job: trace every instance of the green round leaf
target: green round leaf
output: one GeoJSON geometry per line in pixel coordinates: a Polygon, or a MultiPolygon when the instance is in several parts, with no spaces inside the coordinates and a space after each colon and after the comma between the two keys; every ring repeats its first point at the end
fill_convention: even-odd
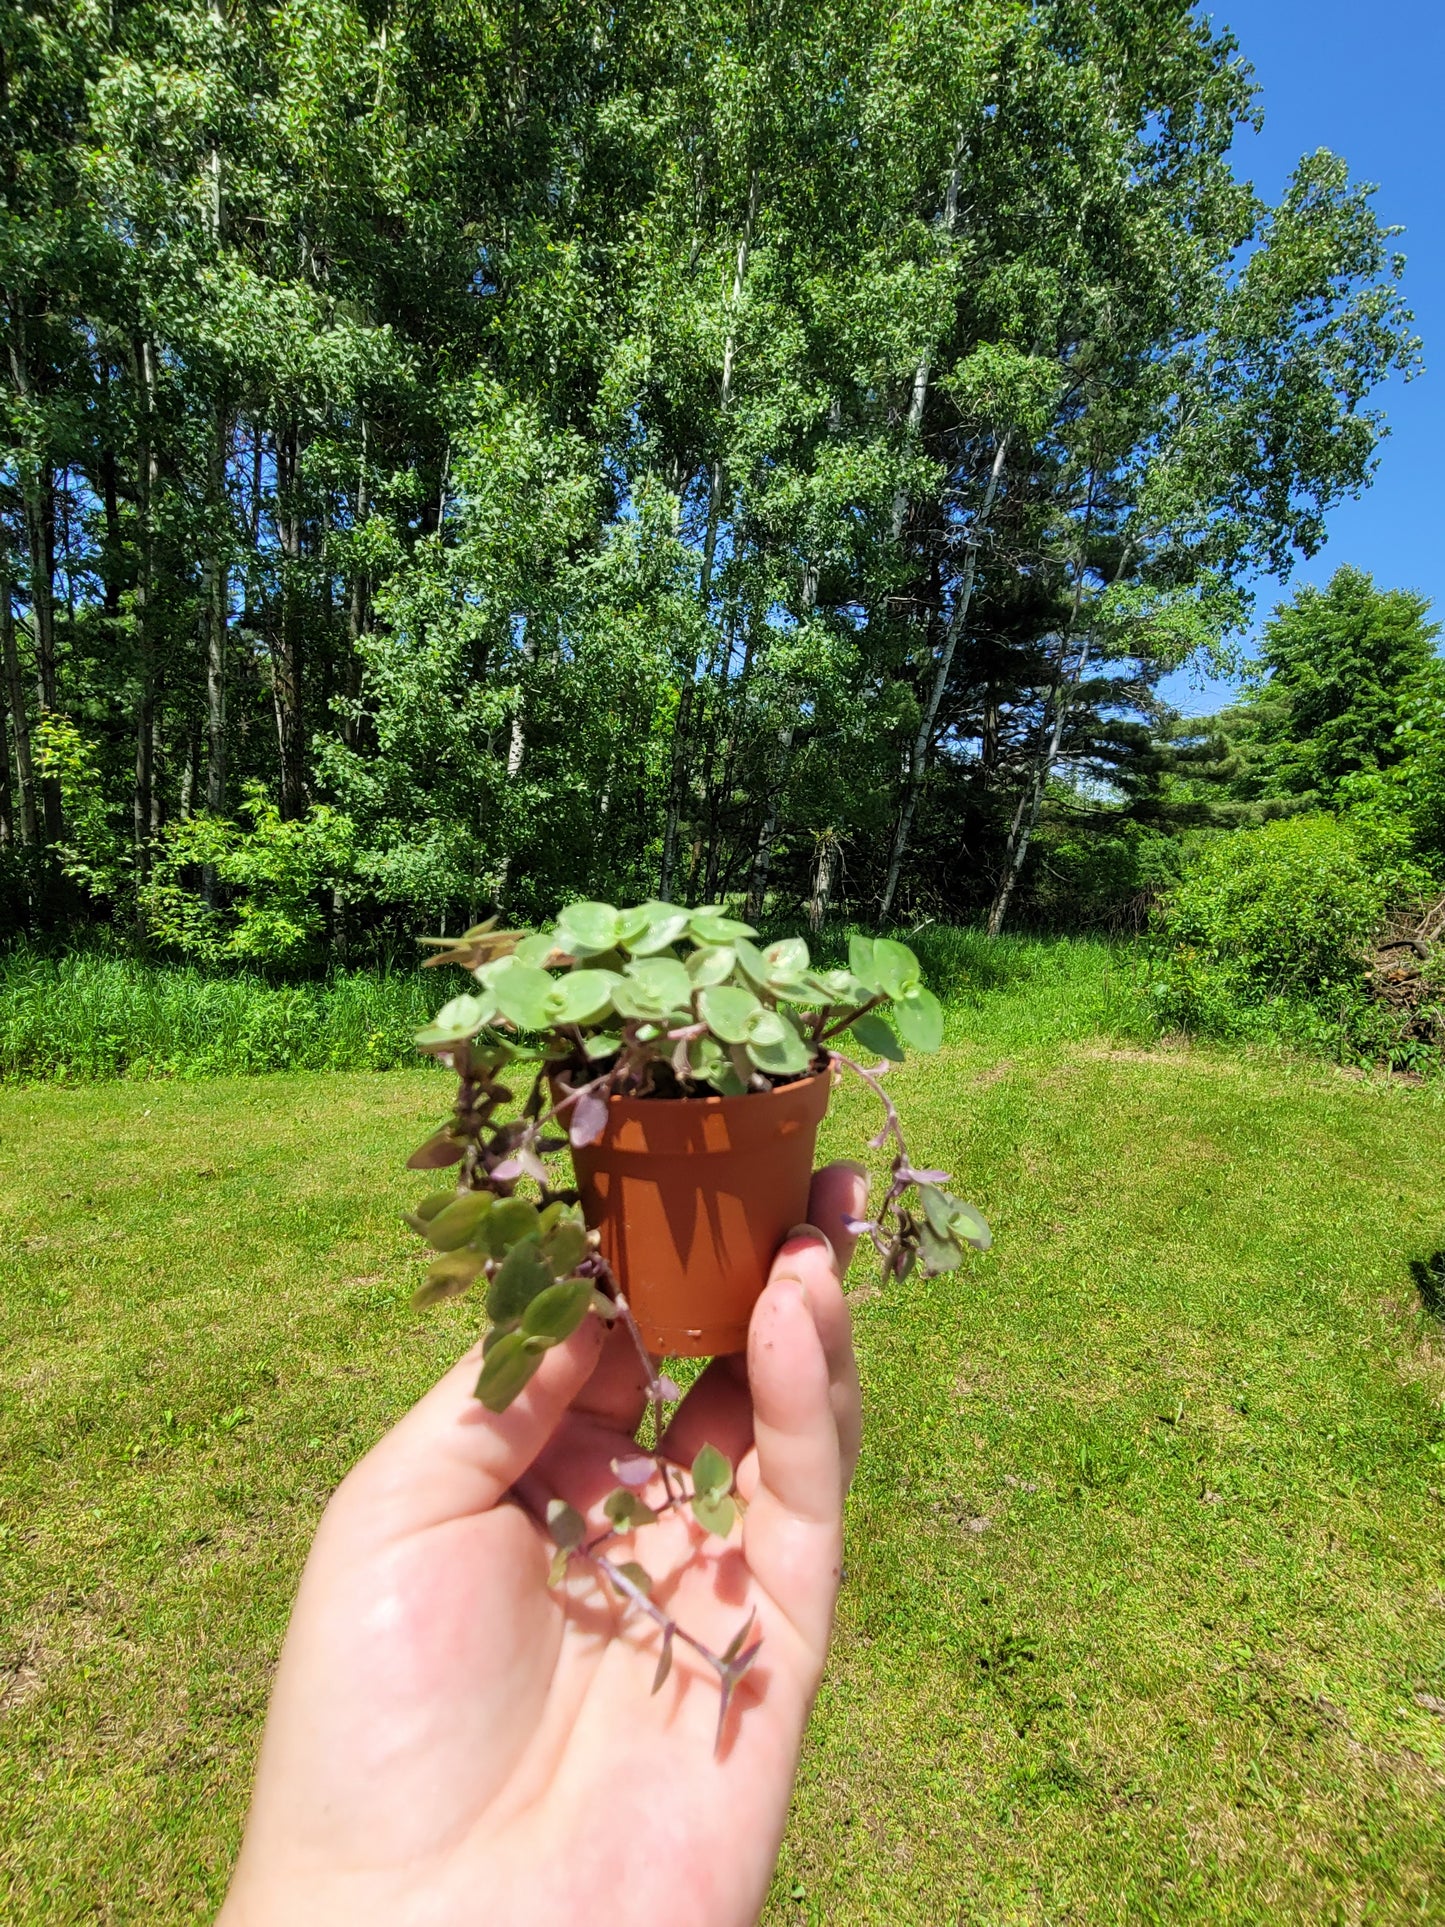
{"type": "Polygon", "coordinates": [[[403,1213],[403,1220],[417,1233],[424,1235],[429,1222],[454,1202],[459,1194],[454,1190],[431,1193],[418,1202],[413,1211],[403,1213]]]}
{"type": "Polygon", "coordinates": [[[691,1469],[694,1493],[711,1498],[721,1498],[732,1490],[734,1471],[731,1461],[717,1448],[709,1443],[704,1443],[694,1458],[691,1469]]]}
{"type": "Polygon", "coordinates": [[[875,1012],[868,1012],[856,1019],[851,1028],[853,1036],[867,1049],[896,1062],[904,1061],[905,1053],[891,1027],[875,1012]]]}
{"type": "Polygon", "coordinates": [[[548,1263],[557,1278],[569,1276],[586,1254],[589,1247],[585,1225],[579,1219],[567,1218],[547,1233],[543,1247],[548,1263]]]}
{"type": "Polygon", "coordinates": [[[929,1223],[939,1237],[951,1236],[951,1219],[956,1203],[935,1185],[923,1184],[918,1187],[920,1200],[929,1223]]]}
{"type": "Polygon", "coordinates": [[[618,911],[610,905],[590,901],[571,904],[565,908],[558,919],[556,933],[559,945],[575,956],[594,955],[614,948],[620,940],[620,920],[618,911]]]}
{"type": "Polygon", "coordinates": [[[936,996],[923,986],[919,985],[894,1002],[892,1013],[894,1021],[905,1042],[918,1051],[930,1053],[940,1048],[943,1040],[943,1011],[936,996]]]}
{"type": "Polygon", "coordinates": [[[548,1502],[546,1510],[546,1521],[549,1533],[555,1545],[561,1549],[572,1550],[582,1545],[586,1536],[585,1520],[577,1510],[560,1498],[554,1498],[548,1502]]]}
{"type": "Polygon", "coordinates": [[[940,1237],[929,1223],[924,1223],[918,1230],[918,1256],[924,1271],[929,1275],[934,1276],[953,1271],[962,1263],[964,1251],[951,1235],[940,1237]]]}
{"type": "Polygon", "coordinates": [[[792,1027],[785,1024],[782,1037],[774,1043],[764,1045],[751,1040],[746,1047],[747,1057],[760,1071],[773,1076],[798,1076],[808,1069],[811,1059],[808,1046],[792,1027]]]}
{"type": "Polygon", "coordinates": [[[504,1411],[521,1392],[534,1374],[540,1362],[540,1356],[528,1348],[521,1332],[512,1331],[498,1340],[487,1353],[473,1395],[492,1412],[504,1411]]]}
{"type": "Polygon", "coordinates": [[[492,1194],[486,1191],[470,1191],[455,1196],[450,1203],[427,1223],[425,1235],[434,1249],[444,1252],[452,1251],[471,1242],[494,1204],[492,1194]]]}
{"type": "Polygon", "coordinates": [[[626,1531],[654,1522],[658,1516],[636,1493],[620,1485],[603,1500],[603,1512],[617,1531],[626,1531]]]}
{"type": "Polygon", "coordinates": [[[690,1012],[685,1005],[680,1011],[676,1006],[659,1002],[650,995],[644,985],[627,976],[622,976],[614,986],[612,994],[613,1007],[620,1016],[659,1026],[665,1025],[675,1016],[690,1016],[690,1012]]]}
{"type": "Polygon", "coordinates": [[[716,1497],[693,1497],[691,1508],[698,1522],[709,1532],[721,1538],[727,1538],[736,1520],[736,1504],[730,1496],[716,1497]]]}
{"type": "Polygon", "coordinates": [[[553,1285],[553,1273],[536,1238],[526,1238],[512,1247],[492,1278],[486,1300],[488,1314],[498,1323],[523,1316],[534,1299],[553,1285]]]}
{"type": "Polygon", "coordinates": [[[873,945],[873,967],[877,983],[891,998],[898,999],[907,995],[920,981],[920,970],[916,956],[907,946],[893,939],[877,938],[873,945]]]}
{"type": "Polygon", "coordinates": [[[872,990],[881,988],[875,978],[874,955],[874,939],[855,933],[849,938],[849,966],[853,976],[872,990]]]}
{"type": "Polygon", "coordinates": [[[740,937],[751,938],[757,934],[753,926],[703,908],[691,913],[689,920],[690,933],[697,942],[704,944],[722,944],[729,943],[740,937]]]}
{"type": "Polygon", "coordinates": [[[762,1007],[754,994],[740,986],[720,985],[703,989],[699,994],[698,1005],[702,1019],[715,1036],[728,1043],[741,1043],[747,1040],[749,1023],[762,1007]]]}
{"type": "Polygon", "coordinates": [[[589,1311],[593,1287],[587,1279],[574,1279],[549,1284],[532,1299],[522,1314],[522,1332],[528,1339],[545,1341],[548,1346],[562,1342],[576,1330],[589,1311]]]}
{"type": "Polygon", "coordinates": [[[647,956],[667,948],[679,940],[687,930],[690,913],[674,905],[653,901],[641,907],[647,914],[647,924],[642,934],[629,940],[628,947],[634,956],[647,956]]]}
{"type": "Polygon", "coordinates": [[[529,934],[522,939],[511,954],[517,961],[539,967],[545,966],[553,951],[558,947],[552,934],[544,931],[529,934]]]}
{"type": "Polygon", "coordinates": [[[763,953],[770,975],[777,978],[795,979],[809,968],[810,955],[807,943],[800,938],[787,938],[767,946],[763,953]]]}
{"type": "Polygon", "coordinates": [[[954,1235],[981,1251],[988,1250],[992,1244],[991,1230],[982,1215],[973,1206],[955,1201],[951,1222],[954,1235]]]}
{"type": "Polygon", "coordinates": [[[808,973],[804,981],[811,995],[838,1007],[857,1006],[867,1002],[872,993],[850,970],[838,969],[808,973]]]}
{"type": "Polygon", "coordinates": [[[522,1031],[544,1030],[550,1019],[550,1006],[557,982],[546,972],[537,967],[512,961],[510,968],[498,976],[492,988],[500,1011],[522,1031]]]}
{"type": "Polygon", "coordinates": [[[711,946],[693,951],[687,960],[686,969],[694,987],[707,987],[723,983],[732,975],[738,961],[735,946],[711,946]]]}
{"type": "Polygon", "coordinates": [[[557,979],[549,979],[551,990],[548,999],[548,1021],[553,1023],[578,1024],[594,1021],[609,1009],[613,989],[618,980],[616,974],[609,971],[583,968],[574,970],[557,979]]]}
{"type": "Polygon", "coordinates": [[[416,1034],[415,1041],[420,1048],[431,1049],[452,1045],[468,1040],[487,1024],[494,1014],[491,1002],[470,994],[462,994],[446,1003],[427,1026],[416,1034]]]}
{"type": "Polygon", "coordinates": [[[540,1232],[540,1217],[536,1206],[527,1199],[510,1197],[497,1200],[484,1222],[483,1241],[487,1252],[494,1258],[502,1258],[514,1244],[529,1237],[536,1238],[540,1232]]]}
{"type": "Polygon", "coordinates": [[[634,941],[643,938],[650,926],[651,916],[647,905],[620,911],[617,916],[616,941],[622,946],[630,949],[634,941]]]}
{"type": "Polygon", "coordinates": [[[626,977],[655,1008],[666,1012],[689,1008],[696,983],[683,964],[674,958],[658,956],[635,962],[628,966],[626,977]]]}
{"type": "Polygon", "coordinates": [[[784,1039],[790,1027],[785,1019],[774,1009],[762,1006],[748,1022],[747,1042],[765,1046],[778,1044],[784,1039]]]}
{"type": "Polygon", "coordinates": [[[483,1261],[479,1253],[464,1249],[445,1253],[433,1261],[422,1284],[414,1295],[413,1303],[421,1308],[445,1298],[459,1295],[472,1285],[482,1270],[483,1261]]]}
{"type": "Polygon", "coordinates": [[[751,983],[760,990],[767,987],[770,975],[768,962],[762,951],[753,943],[746,938],[735,939],[733,946],[738,963],[751,983]]]}

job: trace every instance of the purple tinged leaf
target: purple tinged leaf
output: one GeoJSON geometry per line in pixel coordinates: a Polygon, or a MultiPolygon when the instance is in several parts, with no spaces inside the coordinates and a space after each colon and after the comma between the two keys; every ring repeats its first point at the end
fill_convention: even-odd
{"type": "Polygon", "coordinates": [[[727,1646],[722,1656],[725,1664],[729,1664],[734,1661],[741,1650],[756,1618],[756,1607],[749,1611],[747,1618],[727,1646]]]}
{"type": "Polygon", "coordinates": [[[948,1182],[950,1173],[940,1170],[917,1170],[910,1167],[905,1167],[899,1171],[910,1183],[939,1185],[948,1182]]]}
{"type": "Polygon", "coordinates": [[[719,1697],[718,1722],[715,1735],[714,1752],[715,1758],[720,1754],[727,1713],[732,1700],[733,1681],[725,1674],[721,1682],[719,1697]]]}
{"type": "Polygon", "coordinates": [[[762,1643],[761,1638],[744,1652],[722,1664],[720,1668],[721,1682],[719,1714],[715,1740],[715,1755],[720,1751],[727,1714],[736,1686],[753,1663],[762,1643]]]}
{"type": "Polygon", "coordinates": [[[734,1657],[729,1663],[730,1673],[734,1687],[751,1668],[755,1661],[763,1643],[763,1639],[760,1635],[753,1643],[734,1657]]]}
{"type": "Polygon", "coordinates": [[[541,1159],[531,1147],[524,1146],[516,1153],[516,1161],[525,1175],[531,1178],[540,1185],[545,1185],[548,1177],[547,1169],[541,1159]]]}
{"type": "Polygon", "coordinates": [[[463,1155],[463,1145],[452,1138],[445,1128],[433,1135],[408,1158],[407,1167],[414,1170],[427,1170],[444,1168],[460,1161],[463,1155]]]}
{"type": "Polygon", "coordinates": [[[851,1236],[860,1236],[877,1228],[874,1220],[845,1215],[843,1219],[844,1226],[851,1236]]]}
{"type": "Polygon", "coordinates": [[[651,1689],[653,1695],[658,1692],[666,1680],[671,1670],[673,1655],[673,1627],[669,1623],[664,1632],[661,1650],[651,1689]]]}
{"type": "Polygon", "coordinates": [[[490,1175],[499,1180],[509,1182],[517,1179],[524,1175],[524,1167],[520,1157],[513,1155],[494,1166],[490,1175]]]}
{"type": "Polygon", "coordinates": [[[681,1389],[672,1378],[666,1375],[660,1375],[653,1384],[658,1398],[665,1402],[671,1403],[680,1400],[682,1394],[681,1389]]]}
{"type": "Polygon", "coordinates": [[[608,1115],[607,1100],[595,1091],[584,1094],[571,1108],[569,1135],[573,1146],[586,1146],[597,1142],[605,1131],[608,1115]]]}
{"type": "Polygon", "coordinates": [[[618,1458],[611,1460],[611,1468],[620,1484],[635,1489],[644,1486],[656,1472],[655,1460],[645,1454],[618,1458]]]}
{"type": "Polygon", "coordinates": [[[891,1132],[891,1122],[886,1122],[882,1128],[872,1137],[868,1140],[869,1148],[882,1149],[888,1140],[891,1132]]]}

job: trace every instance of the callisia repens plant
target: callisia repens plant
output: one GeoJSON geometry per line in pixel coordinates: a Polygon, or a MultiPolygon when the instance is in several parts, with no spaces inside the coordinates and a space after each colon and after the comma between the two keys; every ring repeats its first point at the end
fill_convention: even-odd
{"type": "MultiPolygon", "coordinates": [[[[886,1278],[948,1273],[991,1240],[982,1216],[947,1190],[948,1173],[914,1166],[884,1077],[909,1049],[932,1053],[942,1044],[943,1014],[905,943],[853,935],[846,968],[815,968],[801,938],[759,946],[753,929],[714,904],[691,910],[655,900],[624,911],[596,901],[571,904],[550,929],[498,929],[495,919],[454,938],[430,938],[430,965],[458,965],[476,987],[448,1001],[417,1038],[418,1047],[453,1069],[459,1082],[452,1114],[408,1159],[412,1170],[454,1172],[456,1185],[421,1198],[406,1220],[433,1253],[417,1303],[481,1291],[488,1323],[476,1395],[490,1411],[503,1411],[524,1388],[546,1354],[590,1316],[625,1324],[636,1343],[660,1443],[666,1407],[680,1392],[651,1356],[577,1203],[570,1171],[548,1165],[553,1154],[600,1139],[613,1095],[679,1101],[760,1093],[824,1071],[857,1075],[879,1098],[884,1116],[870,1148],[892,1148],[889,1181],[876,1211],[848,1228],[873,1240],[886,1278]]],[[[642,1451],[613,1465],[620,1483],[602,1505],[608,1527],[592,1535],[576,1510],[554,1499],[544,1522],[555,1548],[554,1581],[580,1560],[662,1631],[655,1691],[667,1676],[675,1639],[687,1643],[716,1670],[722,1686],[719,1732],[732,1691],[758,1650],[746,1626],[722,1654],[694,1641],[654,1600],[642,1565],[609,1557],[610,1541],[685,1505],[703,1531],[727,1537],[741,1505],[728,1458],[708,1444],[687,1468],[642,1451]]]]}

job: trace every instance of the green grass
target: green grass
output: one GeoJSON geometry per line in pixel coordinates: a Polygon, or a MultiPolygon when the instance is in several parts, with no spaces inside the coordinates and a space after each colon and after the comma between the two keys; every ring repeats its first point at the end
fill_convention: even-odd
{"type": "MultiPolygon", "coordinates": [[[[304,1070],[387,1070],[415,1066],[414,1034],[461,981],[454,972],[338,970],[319,981],[279,985],[254,972],[208,973],[189,966],[148,963],[91,950],[56,958],[22,947],[0,955],[0,1081],[96,1081],[117,1078],[191,1078],[304,1070]]],[[[1086,1034],[1104,1019],[1119,1024],[1139,1010],[1127,951],[1099,943],[1013,938],[990,941],[975,930],[933,925],[912,935],[930,981],[965,1014],[987,1001],[994,1036],[1086,1034]]],[[[846,955],[846,936],[831,932],[820,951],[841,961],[846,955]]]]}
{"type": "MultiPolygon", "coordinates": [[[[1406,1922],[1445,1919],[1445,1721],[1424,1702],[1445,1698],[1445,1331],[1423,1308],[1410,1268],[1445,1246],[1445,1113],[1435,1088],[1370,1080],[1315,1064],[1123,1046],[1098,1032],[1110,993],[1097,970],[1062,952],[961,1001],[943,1059],[895,1075],[918,1155],[947,1165],[992,1218],[997,1244],[962,1277],[874,1294],[859,1264],[857,1320],[869,1429],[854,1495],[837,1643],[813,1727],[767,1922],[784,1923],[1406,1922]]],[[[415,1187],[399,1163],[440,1107],[435,1079],[417,1072],[0,1091],[0,1519],[0,1916],[8,1922],[173,1922],[210,1916],[234,1850],[271,1667],[310,1532],[336,1478],[463,1346],[469,1311],[408,1309],[416,1261],[396,1209],[415,1187]]],[[[853,1152],[869,1120],[863,1096],[848,1093],[829,1114],[824,1151],[853,1152]]]]}
{"type": "Polygon", "coordinates": [[[445,995],[435,978],[418,972],[336,971],[322,981],[285,986],[245,971],[219,977],[187,966],[153,965],[91,951],[56,959],[22,948],[0,956],[0,1080],[84,1080],[115,1078],[189,1078],[294,1070],[376,1070],[415,1064],[413,1036],[445,995]]]}

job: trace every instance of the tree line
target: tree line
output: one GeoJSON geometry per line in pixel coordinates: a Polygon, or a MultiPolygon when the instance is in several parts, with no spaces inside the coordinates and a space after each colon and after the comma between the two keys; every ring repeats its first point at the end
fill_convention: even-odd
{"type": "Polygon", "coordinates": [[[1259,112],[1248,62],[1183,0],[797,0],[511,6],[469,0],[50,0],[8,8],[0,25],[0,263],[7,437],[0,461],[0,915],[36,931],[88,920],[198,956],[288,960],[361,951],[381,933],[552,911],[570,894],[744,901],[753,915],[984,916],[993,929],[1047,901],[1036,836],[1051,820],[1079,839],[1202,809],[1187,772],[1219,752],[1168,727],[1157,682],[1201,650],[1223,662],[1250,615],[1252,581],[1318,549],[1330,505],[1367,484],[1383,425],[1371,391],[1418,359],[1390,230],[1337,156],[1308,154],[1273,207],[1232,169],[1230,142],[1259,112]]]}

